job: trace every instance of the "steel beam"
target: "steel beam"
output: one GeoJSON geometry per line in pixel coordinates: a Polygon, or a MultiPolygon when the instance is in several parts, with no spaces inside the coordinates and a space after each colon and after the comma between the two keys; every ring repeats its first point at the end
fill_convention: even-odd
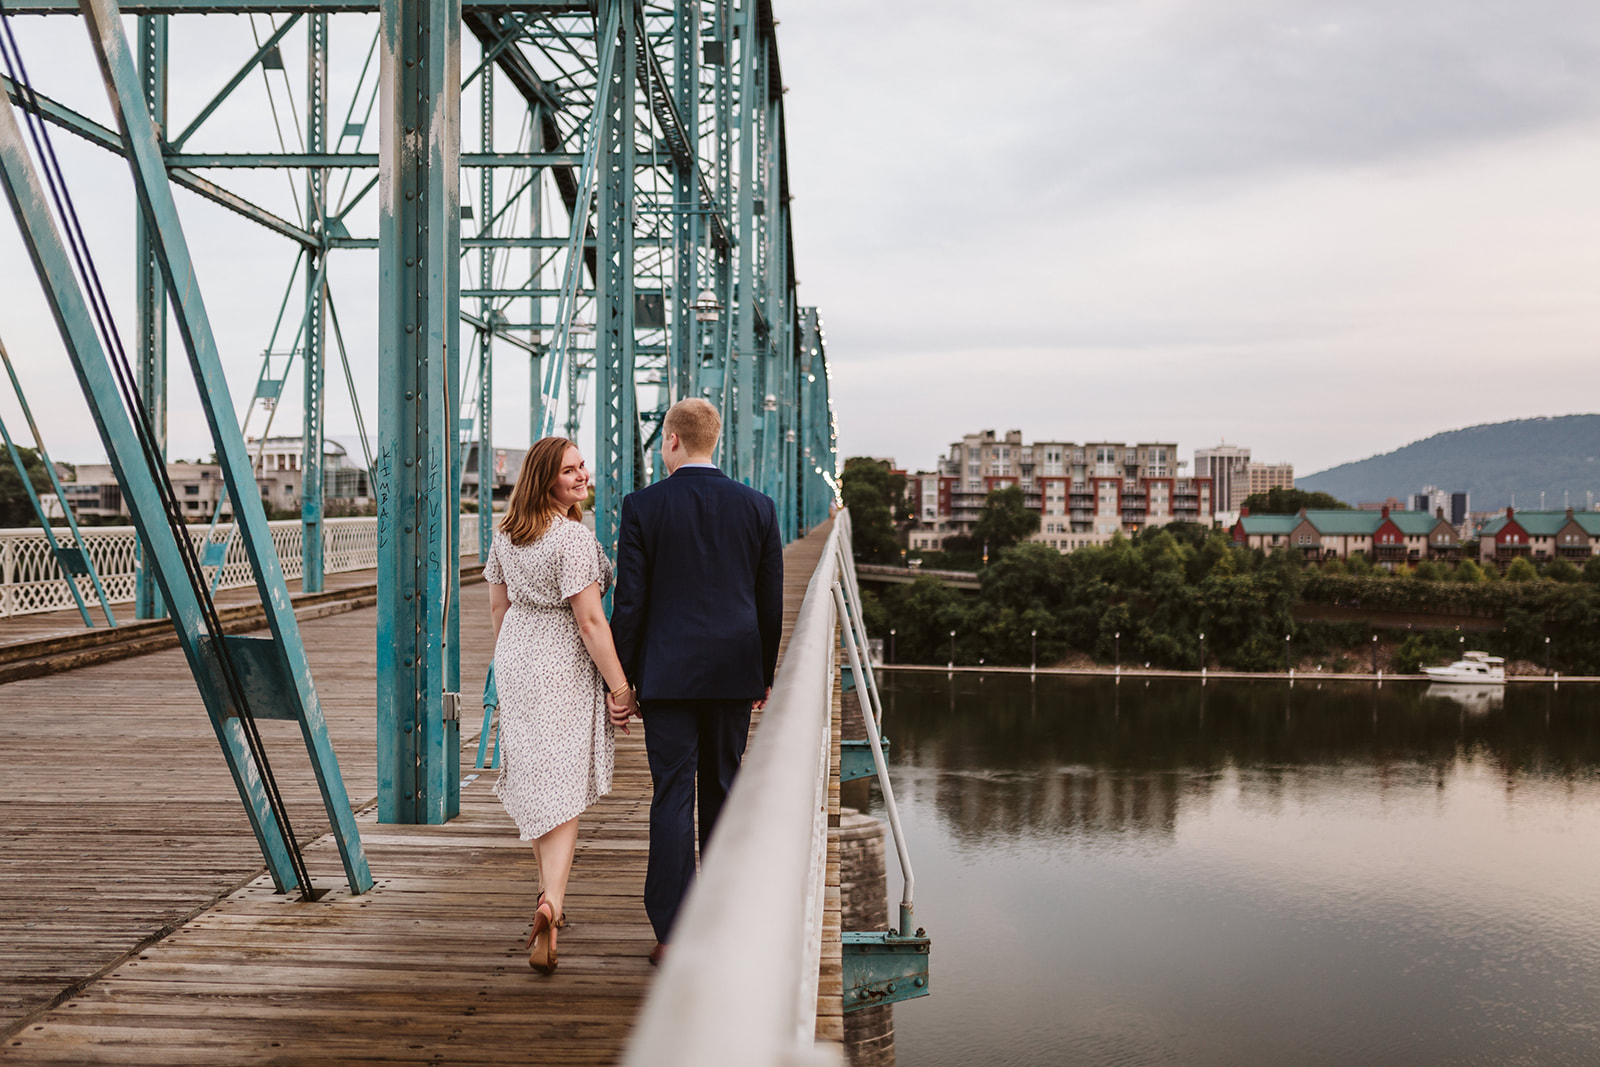
{"type": "Polygon", "coordinates": [[[264,59],[278,47],[279,43],[290,31],[301,16],[295,12],[260,45],[256,51],[199,113],[181,133],[169,140],[168,146],[171,152],[178,152],[187,141],[264,59]]]}
{"type": "MultiPolygon", "coordinates": [[[[121,8],[126,15],[242,14],[347,13],[378,13],[383,6],[376,0],[136,0],[121,8]]],[[[590,0],[539,0],[534,4],[521,0],[462,0],[462,7],[474,12],[513,12],[558,15],[584,14],[590,10],[590,0]]],[[[70,0],[6,0],[7,13],[15,15],[45,15],[78,14],[78,7],[70,0]]]]}
{"type": "Polygon", "coordinates": [[[452,574],[458,570],[458,520],[446,510],[453,497],[448,485],[458,428],[452,355],[459,333],[460,0],[384,0],[381,11],[380,104],[379,455],[375,474],[379,511],[377,734],[379,818],[382,822],[441,823],[459,801],[459,780],[451,771],[450,753],[459,749],[459,721],[445,720],[449,667],[445,645],[451,611],[452,574]]]}
{"type": "Polygon", "coordinates": [[[166,517],[143,448],[122,403],[107,354],[95,332],[93,316],[73,270],[71,255],[49,211],[46,193],[26,149],[15,111],[8,99],[0,104],[0,183],[18,221],[21,234],[106,450],[133,522],[149,549],[144,561],[161,590],[212,725],[271,874],[280,891],[297,884],[284,835],[274,817],[240,723],[206,649],[201,608],[193,590],[182,578],[185,568],[174,539],[151,536],[166,529],[166,517]]]}
{"type": "MultiPolygon", "coordinates": [[[[169,168],[169,177],[172,182],[306,247],[315,247],[319,242],[310,232],[193,173],[188,168],[169,168]]],[[[41,95],[38,99],[41,118],[119,156],[124,154],[123,144],[117,133],[79,114],[51,99],[41,95]]],[[[0,74],[0,86],[4,87],[7,98],[15,103],[18,99],[16,86],[6,77],[0,74]]]]}
{"type": "MultiPolygon", "coordinates": [[[[0,358],[35,445],[35,449],[60,504],[74,542],[73,550],[81,560],[82,571],[89,577],[109,626],[115,627],[117,623],[98,572],[89,553],[71,504],[59,479],[55,465],[49,455],[25,394],[4,345],[0,342],[0,358]]],[[[0,419],[0,436],[4,437],[51,548],[78,605],[87,626],[94,626],[76,584],[77,569],[71,555],[58,545],[48,517],[44,513],[18,453],[13,448],[4,424],[0,419]]]]}
{"type": "Polygon", "coordinates": [[[595,470],[595,531],[601,546],[614,555],[622,500],[635,486],[635,454],[639,444],[634,358],[634,194],[635,100],[638,58],[633,37],[637,32],[636,0],[604,0],[617,8],[617,39],[598,41],[600,47],[614,50],[607,82],[596,89],[603,104],[598,113],[600,146],[597,214],[598,266],[596,278],[595,418],[596,446],[590,469],[595,470]]]}
{"type": "MultiPolygon", "coordinates": [[[[147,222],[141,213],[135,220],[136,267],[135,274],[136,296],[137,361],[136,370],[139,393],[151,415],[155,435],[165,458],[167,437],[167,394],[166,295],[147,222]]],[[[141,16],[137,22],[139,73],[144,96],[153,121],[164,128],[167,121],[167,73],[168,35],[167,16],[141,16]]],[[[166,617],[166,606],[143,560],[148,557],[148,547],[141,541],[136,545],[140,562],[135,575],[135,617],[143,620],[166,617]]]]}
{"type": "MultiPolygon", "coordinates": [[[[369,169],[379,167],[378,153],[330,152],[325,150],[297,153],[213,153],[167,152],[164,157],[169,167],[196,169],[225,169],[334,168],[369,169]]],[[[523,168],[531,166],[581,165],[581,157],[568,152],[516,152],[512,153],[465,153],[460,158],[462,167],[523,168]]]]}
{"type": "Polygon", "coordinates": [[[753,3],[746,3],[740,13],[738,95],[739,146],[737,215],[735,233],[740,246],[737,287],[729,308],[735,324],[736,338],[732,364],[728,369],[732,388],[724,403],[725,434],[732,452],[725,467],[729,475],[749,485],[756,485],[754,421],[760,399],[755,395],[756,351],[756,259],[760,245],[756,238],[755,205],[759,95],[755,87],[764,48],[753,3]]]}
{"type": "MultiPolygon", "coordinates": [[[[530,301],[530,321],[533,343],[529,348],[529,446],[544,436],[545,407],[547,400],[544,387],[543,355],[546,350],[539,342],[542,314],[542,300],[536,297],[530,301]]],[[[536,172],[528,188],[530,200],[530,226],[532,247],[567,247],[571,245],[570,237],[543,237],[545,227],[544,208],[544,182],[536,172]]],[[[536,266],[530,281],[535,288],[542,287],[544,270],[541,260],[536,259],[536,266]]],[[[531,119],[533,128],[540,129],[541,105],[533,105],[531,119]]],[[[593,245],[586,243],[582,246],[586,249],[593,245]]]]}
{"type": "MultiPolygon", "coordinates": [[[[699,0],[677,0],[673,28],[675,110],[683,126],[682,135],[692,152],[689,160],[675,160],[673,239],[675,269],[672,290],[672,351],[669,366],[668,403],[693,394],[701,325],[693,309],[701,287],[698,268],[701,258],[701,216],[694,210],[701,198],[702,176],[697,172],[699,136],[699,0]]],[[[657,477],[665,477],[665,471],[657,470],[657,477]]],[[[708,196],[708,202],[714,207],[715,201],[708,196]]]]}
{"type": "MultiPolygon", "coordinates": [[[[278,675],[294,687],[281,698],[295,709],[352,891],[361,892],[373,884],[306,658],[289,594],[256,487],[253,466],[237,422],[221,362],[160,151],[159,136],[146,104],[115,0],[82,0],[82,11],[127,151],[136,197],[148,225],[224,478],[234,503],[235,520],[252,566],[274,644],[270,654],[278,675]]],[[[171,605],[171,585],[164,589],[171,605]]]]}
{"type": "MultiPolygon", "coordinates": [[[[317,248],[306,259],[306,320],[304,329],[302,466],[301,479],[302,563],[302,592],[311,593],[324,591],[324,392],[326,357],[326,249],[317,248]]],[[[316,13],[307,20],[306,148],[312,155],[326,151],[328,76],[328,15],[316,13]]],[[[325,194],[326,170],[314,167],[307,170],[305,219],[314,236],[325,237],[327,229],[325,194]]]]}
{"type": "MultiPolygon", "coordinates": [[[[493,491],[494,469],[493,431],[493,331],[486,328],[478,331],[479,353],[479,382],[477,434],[477,476],[478,550],[480,563],[487,560],[493,532],[493,491]]],[[[494,152],[494,118],[495,88],[494,67],[489,67],[480,74],[480,141],[483,153],[488,156],[494,152]]],[[[494,171],[485,168],[480,171],[479,210],[482,217],[482,229],[487,233],[494,211],[494,171]]],[[[492,247],[481,247],[479,251],[479,287],[493,286],[496,250],[492,247]]],[[[491,298],[480,298],[480,314],[486,324],[493,322],[496,312],[491,298]]]]}

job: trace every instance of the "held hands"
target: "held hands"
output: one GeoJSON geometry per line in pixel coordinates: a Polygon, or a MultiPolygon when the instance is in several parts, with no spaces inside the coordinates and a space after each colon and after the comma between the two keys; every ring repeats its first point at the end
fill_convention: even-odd
{"type": "Polygon", "coordinates": [[[637,693],[632,687],[626,685],[608,693],[606,699],[606,704],[609,717],[613,725],[622,729],[625,734],[631,733],[628,726],[629,719],[638,713],[637,693]]]}

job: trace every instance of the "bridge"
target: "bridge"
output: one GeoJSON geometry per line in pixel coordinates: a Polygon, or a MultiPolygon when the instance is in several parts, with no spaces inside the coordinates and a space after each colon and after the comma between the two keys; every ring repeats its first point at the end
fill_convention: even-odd
{"type": "Polygon", "coordinates": [[[0,533],[0,711],[14,740],[4,746],[5,910],[0,1058],[29,1062],[464,1061],[771,1063],[835,1059],[848,1020],[928,992],[928,940],[913,919],[911,862],[896,838],[904,891],[897,921],[866,930],[840,929],[838,782],[871,774],[894,812],[844,512],[833,520],[838,459],[822,316],[798,300],[777,25],[767,0],[558,0],[514,5],[498,0],[2,0],[0,10],[0,183],[65,355],[58,366],[0,343],[10,386],[54,492],[30,484],[24,438],[0,428],[41,527],[0,533]],[[558,431],[583,443],[595,473],[594,531],[613,552],[622,497],[663,474],[654,455],[666,407],[686,395],[708,398],[725,420],[718,464],[777,501],[789,568],[787,640],[779,681],[661,977],[643,966],[640,885],[649,784],[637,738],[621,745],[616,789],[585,823],[557,997],[530,983],[518,951],[533,888],[530,859],[489,794],[494,718],[474,697],[489,664],[484,589],[474,574],[492,535],[495,382],[518,369],[529,440],[558,431]],[[195,232],[221,225],[253,225],[294,250],[287,278],[249,261],[229,266],[278,300],[261,309],[253,381],[230,381],[195,232]],[[128,527],[81,526],[45,444],[53,425],[28,405],[27,388],[70,371],[92,415],[128,527]],[[131,322],[123,322],[77,198],[92,194],[55,149],[67,137],[107,153],[97,178],[126,169],[136,205],[131,322]],[[172,371],[187,365],[223,488],[203,515],[184,505],[167,464],[172,371]],[[35,17],[72,20],[84,31],[114,122],[100,123],[50,92],[59,57],[36,52],[35,17]],[[329,514],[326,407],[344,386],[377,515],[345,520],[329,514]],[[360,331],[337,313],[335,261],[376,252],[375,381],[358,375],[360,331]],[[299,519],[273,524],[258,489],[266,437],[299,420],[299,519]],[[238,59],[203,106],[179,113],[167,96],[183,40],[238,59]],[[206,33],[183,21],[216,14],[247,17],[250,38],[206,33]],[[728,982],[749,967],[752,931],[761,931],[760,982],[728,982]],[[265,172],[280,173],[292,195],[263,193],[265,172]],[[476,513],[462,514],[467,474],[476,475],[476,513]]]}
{"type": "Polygon", "coordinates": [[[864,584],[911,584],[924,577],[931,578],[947,586],[971,592],[979,591],[981,586],[979,577],[972,572],[966,571],[902,567],[873,564],[856,564],[856,570],[859,581],[864,584]]]}
{"type": "MultiPolygon", "coordinates": [[[[0,1060],[32,1063],[215,1062],[496,1062],[789,1063],[798,1025],[825,1050],[845,1037],[847,1005],[873,1011],[926,990],[928,941],[913,925],[908,877],[897,922],[877,931],[843,932],[840,920],[839,785],[883,758],[872,738],[848,741],[842,715],[854,702],[876,738],[874,701],[855,702],[854,679],[869,678],[844,533],[828,522],[786,548],[785,635],[778,681],[719,830],[719,849],[704,865],[658,987],[645,957],[654,939],[641,903],[650,786],[640,734],[619,738],[615,790],[585,815],[569,898],[559,990],[532,976],[521,960],[535,876],[530,854],[489,788],[492,771],[465,769],[459,815],[441,826],[379,824],[373,718],[376,613],[366,571],[345,572],[339,591],[295,595],[329,728],[376,883],[360,894],[346,886],[334,833],[305,844],[308,877],[327,891],[309,903],[279,892],[262,861],[178,650],[125,649],[113,662],[68,663],[16,679],[7,674],[19,646],[70,643],[76,615],[66,610],[13,617],[0,645],[0,696],[10,737],[0,754],[8,801],[0,807],[0,833],[6,841],[0,910],[16,919],[0,928],[0,1060]],[[762,928],[767,979],[730,989],[726,975],[748,965],[751,928],[762,928]]],[[[265,723],[288,816],[297,827],[317,826],[323,809],[313,766],[295,755],[289,723],[265,723]]],[[[482,677],[491,654],[486,587],[467,574],[462,652],[469,676],[482,677]]],[[[459,756],[470,769],[481,738],[467,729],[459,756]]]]}

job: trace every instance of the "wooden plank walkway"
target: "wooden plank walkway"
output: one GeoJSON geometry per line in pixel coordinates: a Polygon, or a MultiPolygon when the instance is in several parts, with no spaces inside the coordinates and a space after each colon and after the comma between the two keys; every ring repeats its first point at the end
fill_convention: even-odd
{"type": "MultiPolygon", "coordinates": [[[[585,815],[567,905],[559,972],[544,978],[527,968],[523,947],[535,893],[533,856],[489,790],[492,773],[474,777],[462,788],[462,817],[442,827],[378,826],[375,811],[373,610],[304,622],[303,633],[378,886],[357,898],[344,887],[336,852],[325,835],[306,850],[315,882],[336,888],[316,904],[275,895],[181,656],[175,650],[0,687],[0,1061],[31,1063],[610,1063],[619,1057],[653,972],[645,957],[654,940],[641,904],[650,788],[639,727],[619,740],[615,791],[585,815]]],[[[261,724],[298,833],[313,838],[327,826],[297,731],[289,722],[261,724]]],[[[480,686],[490,653],[486,589],[480,583],[463,591],[463,690],[480,686]]],[[[819,555],[825,527],[787,550],[786,631],[819,555]]],[[[464,723],[463,777],[470,775],[478,720],[470,695],[464,723]]]]}

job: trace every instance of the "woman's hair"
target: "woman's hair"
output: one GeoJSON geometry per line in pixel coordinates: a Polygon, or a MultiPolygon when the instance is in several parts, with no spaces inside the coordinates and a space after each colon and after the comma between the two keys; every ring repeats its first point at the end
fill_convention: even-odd
{"type": "MultiPolygon", "coordinates": [[[[504,516],[499,529],[516,545],[524,545],[536,540],[546,532],[558,513],[558,508],[552,499],[566,451],[577,446],[567,438],[553,436],[541,439],[532,445],[525,455],[504,516]]],[[[582,519],[582,505],[575,503],[565,512],[565,516],[575,521],[582,519]]]]}

